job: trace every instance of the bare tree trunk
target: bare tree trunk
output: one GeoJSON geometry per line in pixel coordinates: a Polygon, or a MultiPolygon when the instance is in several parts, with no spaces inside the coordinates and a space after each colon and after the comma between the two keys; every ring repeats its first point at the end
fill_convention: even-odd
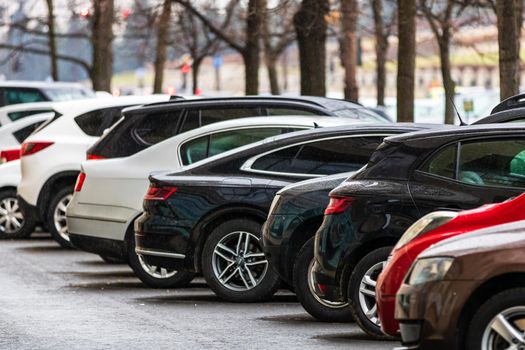
{"type": "Polygon", "coordinates": [[[246,32],[246,46],[242,56],[245,64],[245,91],[246,95],[254,95],[258,94],[259,82],[259,66],[260,62],[259,55],[260,51],[259,38],[261,33],[262,15],[263,10],[261,0],[250,0],[248,4],[248,8],[246,32]]]}
{"type": "Polygon", "coordinates": [[[438,40],[441,68],[442,77],[444,90],[445,90],[445,124],[454,124],[455,118],[455,114],[454,107],[453,103],[455,95],[455,83],[452,78],[451,72],[450,53],[450,34],[447,29],[438,40]]]}
{"type": "Polygon", "coordinates": [[[325,70],[326,64],[326,34],[327,26],[325,18],[329,11],[329,0],[303,0],[300,8],[294,17],[294,24],[297,35],[297,40],[299,52],[301,88],[301,95],[326,96],[326,74],[325,70]]]}
{"type": "Polygon", "coordinates": [[[385,31],[383,17],[383,13],[382,0],[373,0],[373,10],[375,33],[376,68],[377,100],[377,106],[384,106],[386,81],[386,58],[388,47],[388,37],[385,31]]]}
{"type": "Polygon", "coordinates": [[[265,63],[267,68],[270,87],[271,93],[274,95],[279,95],[280,93],[279,81],[278,76],[277,68],[276,66],[277,58],[272,55],[273,54],[265,54],[265,63]]]}
{"type": "Polygon", "coordinates": [[[340,47],[342,64],[345,69],[344,81],[345,85],[344,90],[344,95],[345,99],[356,102],[358,102],[357,69],[357,49],[358,45],[357,40],[357,26],[359,6],[357,0],[341,0],[341,34],[340,47]]]}
{"type": "Polygon", "coordinates": [[[402,122],[414,122],[414,91],[415,69],[415,50],[416,42],[415,38],[416,26],[415,20],[416,14],[416,4],[415,0],[398,0],[398,36],[399,40],[398,49],[397,95],[397,121],[402,122]]]}
{"type": "Polygon", "coordinates": [[[91,78],[94,90],[99,91],[111,91],[112,66],[113,61],[112,42],[114,37],[112,27],[114,19],[114,4],[113,0],[94,0],[93,5],[94,9],[92,21],[92,46],[93,56],[91,74],[91,78]]]}
{"type": "Polygon", "coordinates": [[[47,4],[48,14],[48,37],[50,56],[51,76],[54,81],[58,81],[59,79],[56,44],[55,37],[54,9],[53,0],[46,0],[47,4]]]}
{"type": "Polygon", "coordinates": [[[498,32],[499,54],[500,97],[502,100],[518,93],[519,89],[518,77],[519,69],[519,57],[518,40],[516,12],[516,1],[508,0],[496,0],[496,8],[498,32]]]}
{"type": "Polygon", "coordinates": [[[159,17],[157,31],[157,35],[156,56],[154,64],[154,76],[153,93],[161,93],[162,91],[164,68],[167,56],[167,46],[169,35],[170,26],[171,8],[171,0],[164,0],[163,4],[162,11],[159,17]]]}
{"type": "Polygon", "coordinates": [[[516,14],[517,36],[517,41],[518,63],[518,70],[517,74],[518,78],[518,90],[521,84],[521,58],[520,54],[521,50],[521,32],[523,24],[523,16],[524,4],[524,0],[516,0],[516,14]]]}
{"type": "Polygon", "coordinates": [[[283,90],[286,91],[288,90],[289,83],[288,82],[288,54],[286,50],[283,53],[281,61],[283,78],[283,90]]]}
{"type": "Polygon", "coordinates": [[[193,63],[192,66],[192,89],[194,95],[199,87],[198,84],[198,78],[199,74],[200,66],[204,58],[204,56],[202,57],[194,57],[193,63]]]}

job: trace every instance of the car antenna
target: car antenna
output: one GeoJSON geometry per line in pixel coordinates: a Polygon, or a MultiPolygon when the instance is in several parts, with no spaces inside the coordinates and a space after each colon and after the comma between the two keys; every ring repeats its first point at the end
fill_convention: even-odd
{"type": "Polygon", "coordinates": [[[468,125],[468,124],[464,122],[454,102],[454,99],[452,98],[450,98],[450,102],[451,102],[455,111],[460,122],[460,126],[464,126],[468,125]]]}

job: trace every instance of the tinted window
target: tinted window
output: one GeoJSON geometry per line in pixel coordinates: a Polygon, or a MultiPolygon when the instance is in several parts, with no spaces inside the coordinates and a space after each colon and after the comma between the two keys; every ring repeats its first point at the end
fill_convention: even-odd
{"type": "Polygon", "coordinates": [[[13,133],[13,135],[17,140],[20,144],[21,143],[32,133],[41,125],[46,121],[40,121],[35,123],[34,123],[23,128],[13,133]]]}
{"type": "Polygon", "coordinates": [[[121,107],[107,108],[89,112],[79,116],[74,119],[83,132],[90,136],[101,136],[104,130],[109,127],[121,117],[121,112],[124,106],[121,107]]]}
{"type": "Polygon", "coordinates": [[[455,178],[456,150],[457,146],[456,144],[448,146],[439,152],[434,156],[424,165],[422,170],[431,174],[432,174],[449,178],[455,178]]]}
{"type": "Polygon", "coordinates": [[[43,109],[39,110],[27,110],[15,112],[8,113],[8,116],[11,121],[15,121],[31,115],[43,113],[53,112],[53,110],[51,109],[43,109]]]}
{"type": "Polygon", "coordinates": [[[383,136],[372,136],[368,137],[350,137],[318,141],[290,147],[271,153],[256,160],[252,166],[252,169],[275,172],[320,175],[332,174],[357,170],[366,164],[370,156],[382,141],[383,136]]]}
{"type": "Polygon", "coordinates": [[[181,130],[183,132],[195,129],[202,126],[217,122],[233,119],[266,115],[266,112],[261,112],[261,109],[257,107],[249,108],[239,108],[217,107],[211,108],[189,109],[187,112],[185,120],[181,130]]]}
{"type": "Polygon", "coordinates": [[[167,139],[177,134],[178,126],[180,118],[176,117],[176,113],[168,112],[150,115],[142,119],[136,126],[133,132],[135,137],[141,142],[147,145],[152,145],[167,139]]]}
{"type": "Polygon", "coordinates": [[[2,93],[3,91],[3,104],[6,105],[22,103],[39,102],[48,100],[36,89],[24,88],[3,88],[2,93]]]}
{"type": "Polygon", "coordinates": [[[311,111],[311,110],[300,109],[285,107],[269,107],[268,109],[267,107],[268,115],[273,116],[299,115],[311,116],[312,115],[320,115],[320,112],[311,111]]]}
{"type": "Polygon", "coordinates": [[[261,140],[265,138],[277,135],[284,133],[299,130],[290,128],[254,128],[250,129],[246,129],[227,131],[201,137],[187,142],[181,146],[181,157],[183,165],[191,164],[195,162],[227,151],[236,148],[261,140]]]}
{"type": "Polygon", "coordinates": [[[525,187],[525,140],[521,139],[510,139],[506,140],[469,142],[461,144],[458,170],[458,180],[465,183],[490,186],[525,187]]]}

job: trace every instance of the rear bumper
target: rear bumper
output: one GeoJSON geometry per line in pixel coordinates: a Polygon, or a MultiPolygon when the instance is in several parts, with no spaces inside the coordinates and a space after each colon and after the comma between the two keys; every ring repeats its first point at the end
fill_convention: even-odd
{"type": "Polygon", "coordinates": [[[39,212],[37,207],[28,203],[19,193],[17,196],[18,203],[22,212],[24,216],[28,217],[32,217],[35,221],[39,222],[43,222],[39,215],[39,212]]]}
{"type": "Polygon", "coordinates": [[[281,227],[276,231],[276,221],[284,221],[284,216],[270,215],[262,228],[262,247],[266,257],[272,268],[280,277],[283,280],[290,285],[293,285],[292,276],[292,266],[287,266],[285,257],[287,248],[284,244],[283,239],[283,232],[284,228],[281,227]]]}
{"type": "Polygon", "coordinates": [[[100,255],[102,256],[115,257],[127,261],[127,248],[125,242],[121,241],[87,236],[71,233],[69,233],[69,237],[72,244],[77,248],[84,251],[100,255]]]}

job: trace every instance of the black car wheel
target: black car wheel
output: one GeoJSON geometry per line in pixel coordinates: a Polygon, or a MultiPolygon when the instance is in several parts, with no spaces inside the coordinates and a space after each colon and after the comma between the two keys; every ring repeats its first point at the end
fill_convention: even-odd
{"type": "Polygon", "coordinates": [[[191,272],[173,270],[157,266],[147,263],[143,257],[135,253],[135,239],[133,235],[130,235],[127,242],[128,248],[128,262],[137,277],[146,285],[152,288],[181,288],[187,286],[194,279],[195,274],[191,272]]]}
{"type": "Polygon", "coordinates": [[[348,298],[350,307],[355,320],[362,329],[368,334],[374,337],[383,338],[387,336],[381,331],[379,318],[377,313],[377,309],[375,289],[378,276],[382,271],[385,263],[393,247],[383,247],[372,251],[362,258],[356,265],[351,274],[348,286],[348,298]]]}
{"type": "Polygon", "coordinates": [[[49,228],[49,231],[54,240],[60,244],[64,248],[74,248],[70,241],[67,230],[66,209],[73,196],[73,186],[66,186],[55,193],[51,199],[47,210],[46,217],[49,228]]]}
{"type": "Polygon", "coordinates": [[[25,218],[18,203],[16,196],[16,190],[12,189],[7,189],[0,192],[0,238],[22,238],[29,237],[34,231],[36,224],[32,217],[25,218]]]}
{"type": "Polygon", "coordinates": [[[348,303],[332,302],[319,297],[315,293],[313,278],[313,273],[312,269],[314,260],[314,238],[312,238],[304,244],[297,255],[294,265],[293,275],[294,285],[297,297],[300,302],[309,314],[321,321],[330,322],[350,322],[353,320],[351,311],[349,307],[348,303]]]}
{"type": "Polygon", "coordinates": [[[466,349],[498,350],[501,349],[525,349],[525,288],[516,288],[499,293],[492,297],[481,306],[475,314],[468,328],[466,340],[466,349]]]}
{"type": "Polygon", "coordinates": [[[255,302],[269,299],[277,290],[280,284],[279,276],[269,267],[261,247],[261,224],[249,219],[239,219],[227,221],[221,224],[210,234],[203,248],[202,266],[203,274],[210,288],[222,299],[235,302],[255,302]]]}

